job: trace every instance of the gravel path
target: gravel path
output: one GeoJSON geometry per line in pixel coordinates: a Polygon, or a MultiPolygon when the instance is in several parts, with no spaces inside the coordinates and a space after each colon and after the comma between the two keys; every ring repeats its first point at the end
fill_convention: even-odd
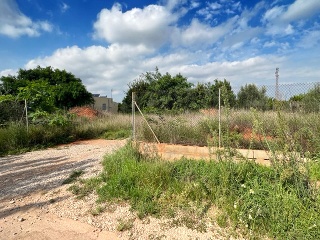
{"type": "Polygon", "coordinates": [[[173,226],[168,219],[160,219],[149,217],[141,220],[130,210],[130,206],[126,203],[112,204],[108,203],[96,204],[97,196],[93,193],[81,200],[78,199],[67,190],[70,185],[62,185],[63,181],[68,178],[74,169],[85,171],[81,178],[88,178],[99,174],[102,169],[101,161],[104,155],[113,151],[125,145],[126,141],[91,140],[89,141],[82,141],[45,150],[30,152],[24,154],[4,157],[0,158],[0,239],[6,240],[13,239],[19,240],[62,239],[91,239],[95,240],[110,239],[199,239],[234,239],[228,234],[228,230],[222,229],[213,222],[208,220],[207,232],[199,232],[180,226],[173,226]],[[131,227],[124,231],[117,231],[119,225],[131,223],[131,227]],[[105,210],[97,215],[97,209],[105,210]]]}
{"type": "Polygon", "coordinates": [[[29,152],[19,155],[8,156],[0,158],[0,200],[7,198],[11,198],[27,194],[35,191],[48,190],[61,186],[63,180],[67,179],[74,170],[83,170],[85,173],[84,177],[89,177],[94,175],[101,171],[101,166],[100,162],[105,154],[110,153],[114,150],[124,145],[126,141],[116,141],[93,140],[89,141],[81,141],[70,144],[44,150],[29,152]]]}

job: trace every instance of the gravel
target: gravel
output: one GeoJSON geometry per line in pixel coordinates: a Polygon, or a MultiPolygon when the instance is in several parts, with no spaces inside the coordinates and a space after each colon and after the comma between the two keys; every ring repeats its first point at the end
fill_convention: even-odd
{"type": "Polygon", "coordinates": [[[28,194],[35,191],[42,191],[56,188],[61,185],[64,180],[68,178],[73,171],[78,170],[83,170],[85,174],[82,176],[86,178],[97,174],[101,171],[102,167],[100,163],[104,155],[111,152],[125,144],[125,141],[113,141],[95,140],[93,141],[83,141],[44,150],[29,152],[19,155],[8,156],[0,158],[0,200],[28,194]]]}

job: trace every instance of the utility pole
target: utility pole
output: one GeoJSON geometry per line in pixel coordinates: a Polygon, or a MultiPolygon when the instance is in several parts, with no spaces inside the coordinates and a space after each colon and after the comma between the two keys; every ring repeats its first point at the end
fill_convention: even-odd
{"type": "Polygon", "coordinates": [[[277,66],[275,74],[276,80],[276,85],[275,94],[275,98],[276,100],[280,100],[279,91],[279,81],[278,83],[279,79],[279,69],[277,66]]]}

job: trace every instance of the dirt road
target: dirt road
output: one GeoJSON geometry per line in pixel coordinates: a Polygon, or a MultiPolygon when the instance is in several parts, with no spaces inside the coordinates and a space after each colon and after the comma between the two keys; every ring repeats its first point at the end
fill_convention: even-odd
{"type": "MultiPolygon", "coordinates": [[[[103,156],[124,145],[125,141],[91,140],[93,141],[82,141],[45,150],[26,153],[21,155],[17,155],[0,158],[0,239],[6,240],[15,239],[35,240],[39,239],[86,239],[90,240],[99,239],[118,239],[117,234],[110,231],[103,230],[83,221],[73,219],[65,217],[65,213],[69,212],[69,208],[74,206],[76,199],[67,190],[67,186],[62,186],[62,182],[75,170],[83,170],[86,177],[92,176],[101,171],[101,166],[100,162],[103,156]]],[[[87,211],[83,207],[82,211],[87,211]]]]}

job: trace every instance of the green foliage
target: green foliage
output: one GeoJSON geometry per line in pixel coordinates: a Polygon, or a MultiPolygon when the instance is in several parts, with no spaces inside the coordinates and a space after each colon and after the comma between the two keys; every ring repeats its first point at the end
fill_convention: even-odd
{"type": "Polygon", "coordinates": [[[306,112],[320,112],[320,84],[317,84],[317,85],[307,93],[305,95],[302,101],[304,105],[304,108],[306,112]]]}
{"type": "Polygon", "coordinates": [[[15,101],[16,99],[17,98],[10,94],[6,95],[0,95],[0,103],[4,102],[15,101]]]}
{"type": "Polygon", "coordinates": [[[237,103],[238,107],[248,109],[252,108],[250,107],[256,108],[262,110],[267,110],[268,108],[268,99],[266,95],[266,89],[267,88],[263,87],[260,89],[254,84],[246,84],[245,86],[241,87],[241,88],[237,96],[237,103]]]}
{"type": "Polygon", "coordinates": [[[36,68],[27,70],[19,69],[17,76],[2,76],[0,79],[0,94],[11,95],[23,100],[27,99],[29,104],[32,108],[31,110],[35,111],[38,110],[52,112],[55,108],[66,109],[76,106],[80,106],[90,104],[94,101],[91,93],[88,92],[80,79],[75,77],[74,75],[63,70],[55,69],[54,70],[50,67],[42,68],[39,66],[36,68]]]}
{"type": "Polygon", "coordinates": [[[320,84],[315,84],[313,88],[308,91],[307,93],[296,95],[292,97],[291,97],[289,101],[292,103],[293,102],[300,107],[301,110],[308,113],[315,112],[315,113],[320,112],[320,84]]]}
{"type": "MultiPolygon", "coordinates": [[[[115,153],[107,156],[103,162],[104,171],[100,177],[101,181],[97,184],[91,185],[90,191],[97,191],[100,202],[124,200],[129,201],[133,209],[137,211],[139,218],[149,215],[173,217],[172,223],[178,226],[184,225],[197,230],[206,231],[204,219],[215,217],[210,214],[211,205],[220,208],[220,213],[216,219],[222,227],[231,225],[239,229],[250,238],[259,238],[263,236],[279,239],[318,239],[320,235],[318,225],[320,221],[320,203],[319,192],[310,185],[302,184],[305,180],[297,181],[290,181],[285,177],[287,168],[278,169],[261,166],[251,161],[234,162],[228,158],[224,161],[199,161],[184,159],[173,162],[168,162],[142,156],[129,144],[115,153]]],[[[88,190],[89,184],[82,186],[88,190]]]]}
{"type": "Polygon", "coordinates": [[[28,81],[25,87],[21,87],[20,86],[18,96],[17,94],[18,99],[23,99],[27,100],[28,106],[29,107],[34,111],[40,110],[41,111],[53,112],[55,110],[54,99],[55,86],[51,86],[47,81],[43,80],[39,80],[37,81],[28,81]]]}
{"type": "Polygon", "coordinates": [[[30,114],[29,113],[30,120],[31,118],[31,123],[35,124],[39,124],[53,126],[68,126],[72,124],[72,120],[74,119],[74,115],[69,113],[66,113],[62,111],[56,111],[55,113],[51,114],[45,111],[38,110],[34,112],[30,114]]]}
{"type": "Polygon", "coordinates": [[[83,180],[79,181],[79,183],[74,184],[69,187],[68,190],[72,192],[73,194],[77,195],[77,198],[81,199],[93,192],[95,189],[99,187],[104,180],[103,175],[100,176],[102,177],[97,177],[83,180]]]}
{"type": "Polygon", "coordinates": [[[31,115],[31,119],[28,131],[25,124],[17,122],[12,122],[5,127],[0,129],[0,156],[10,154],[23,152],[37,148],[41,148],[82,139],[89,139],[102,137],[106,133],[114,133],[116,137],[125,136],[130,133],[130,116],[126,115],[112,115],[90,120],[83,118],[76,118],[72,115],[61,112],[57,112],[56,114],[50,114],[46,112],[38,111],[31,115]]]}
{"type": "Polygon", "coordinates": [[[111,140],[118,139],[125,139],[129,137],[130,137],[132,131],[128,129],[122,129],[118,130],[113,130],[107,131],[103,134],[103,138],[111,140]]]}
{"type": "Polygon", "coordinates": [[[310,178],[314,181],[320,181],[320,157],[312,161],[308,162],[308,168],[310,172],[310,178]]]}
{"type": "Polygon", "coordinates": [[[10,95],[0,95],[0,125],[5,124],[3,125],[7,124],[12,121],[20,121],[23,117],[24,119],[24,103],[21,101],[17,101],[14,96],[10,95]]]}
{"type": "MultiPolygon", "coordinates": [[[[199,83],[195,86],[187,81],[187,78],[179,74],[172,76],[168,73],[162,75],[157,68],[155,72],[147,72],[146,74],[142,74],[138,79],[129,84],[129,88],[123,101],[120,108],[120,111],[125,112],[131,112],[132,92],[136,94],[135,99],[141,109],[153,113],[169,110],[175,112],[179,112],[187,110],[197,110],[205,108],[218,107],[218,102],[219,88],[223,88],[228,103],[232,106],[235,104],[235,96],[228,81],[224,80],[224,81],[215,80],[214,84],[208,83],[199,83]]],[[[223,101],[221,105],[225,105],[223,101]]]]}

